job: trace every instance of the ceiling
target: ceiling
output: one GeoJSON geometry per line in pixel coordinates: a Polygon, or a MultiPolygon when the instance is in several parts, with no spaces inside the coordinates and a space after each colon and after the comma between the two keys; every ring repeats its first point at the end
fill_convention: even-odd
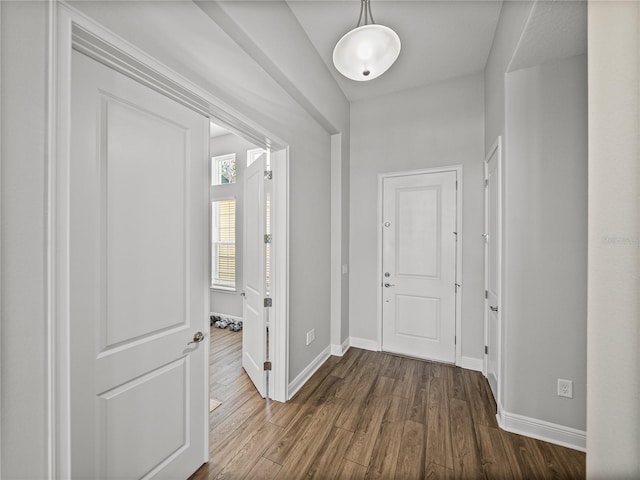
{"type": "Polygon", "coordinates": [[[560,59],[587,53],[587,9],[588,3],[584,1],[552,1],[548,2],[536,2],[532,8],[527,24],[520,39],[516,50],[507,70],[509,72],[538,65],[560,59]]]}
{"type": "Polygon", "coordinates": [[[332,62],[333,47],[343,35],[356,26],[360,10],[360,0],[288,0],[287,3],[349,101],[355,101],[370,98],[483,71],[490,51],[502,3],[498,0],[481,1],[381,0],[371,0],[371,9],[375,22],[392,28],[401,37],[402,49],[397,62],[382,76],[367,82],[360,82],[347,79],[337,72],[332,62]]]}

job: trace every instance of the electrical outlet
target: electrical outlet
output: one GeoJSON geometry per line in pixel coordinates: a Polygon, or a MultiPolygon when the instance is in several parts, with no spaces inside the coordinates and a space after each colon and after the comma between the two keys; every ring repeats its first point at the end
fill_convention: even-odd
{"type": "Polygon", "coordinates": [[[311,329],[313,330],[308,331],[306,335],[306,345],[308,345],[314,341],[315,339],[315,329],[311,329]]]}
{"type": "Polygon", "coordinates": [[[561,379],[557,379],[557,395],[562,397],[573,398],[573,382],[570,380],[561,379]]]}

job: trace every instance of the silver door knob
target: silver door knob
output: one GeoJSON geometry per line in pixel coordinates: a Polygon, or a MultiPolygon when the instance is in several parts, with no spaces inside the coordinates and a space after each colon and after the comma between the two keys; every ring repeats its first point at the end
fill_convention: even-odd
{"type": "Polygon", "coordinates": [[[201,332],[196,332],[194,335],[193,340],[187,343],[187,345],[198,343],[203,341],[205,337],[203,333],[201,332]]]}
{"type": "Polygon", "coordinates": [[[388,288],[395,286],[395,284],[388,283],[384,283],[384,285],[387,289],[388,288]]]}

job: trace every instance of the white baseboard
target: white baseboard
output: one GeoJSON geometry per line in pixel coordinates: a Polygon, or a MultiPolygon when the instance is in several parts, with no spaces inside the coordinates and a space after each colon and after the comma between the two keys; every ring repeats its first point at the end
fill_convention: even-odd
{"type": "Polygon", "coordinates": [[[331,347],[331,355],[336,356],[343,356],[349,348],[350,346],[349,342],[349,338],[348,338],[340,345],[336,345],[332,344],[331,347]]]}
{"type": "Polygon", "coordinates": [[[234,316],[221,313],[214,312],[210,312],[209,316],[214,316],[214,315],[222,317],[229,318],[235,321],[243,321],[243,317],[234,316]]]}
{"type": "Polygon", "coordinates": [[[586,432],[568,427],[512,413],[506,412],[500,406],[496,416],[499,426],[503,429],[510,432],[527,436],[584,452],[586,452],[586,432]]]}
{"type": "Polygon", "coordinates": [[[327,346],[297,377],[289,383],[288,390],[288,398],[291,399],[297,392],[311,377],[322,365],[330,356],[331,346],[327,346]]]}
{"type": "Polygon", "coordinates": [[[482,359],[472,358],[474,357],[468,357],[462,356],[460,361],[457,366],[466,369],[482,372],[484,367],[484,363],[482,359]]]}
{"type": "Polygon", "coordinates": [[[377,341],[373,340],[355,337],[349,337],[349,344],[351,347],[363,349],[373,351],[380,351],[377,341]]]}

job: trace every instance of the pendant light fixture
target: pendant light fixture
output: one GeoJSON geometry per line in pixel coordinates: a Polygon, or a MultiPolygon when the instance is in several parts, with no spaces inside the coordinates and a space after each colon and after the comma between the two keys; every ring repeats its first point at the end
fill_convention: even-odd
{"type": "Polygon", "coordinates": [[[401,46],[400,38],[391,28],[376,24],[371,13],[370,0],[361,0],[361,7],[360,16],[356,27],[344,35],[337,43],[333,52],[333,62],[338,71],[347,78],[358,81],[368,81],[376,78],[389,69],[396,60],[400,52],[401,46]],[[360,26],[364,16],[364,25],[360,26]]]}

